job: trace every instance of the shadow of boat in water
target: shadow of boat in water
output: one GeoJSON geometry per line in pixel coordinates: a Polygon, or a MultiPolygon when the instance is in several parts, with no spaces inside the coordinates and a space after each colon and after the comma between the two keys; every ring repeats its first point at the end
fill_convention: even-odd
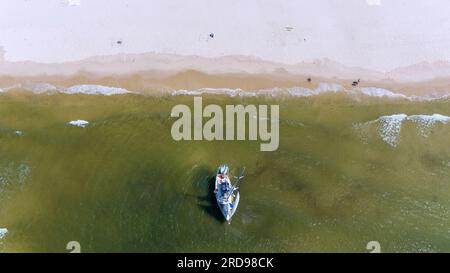
{"type": "Polygon", "coordinates": [[[207,177],[209,178],[205,180],[205,183],[207,183],[207,191],[206,195],[196,197],[199,202],[198,206],[201,209],[209,215],[221,222],[225,222],[225,220],[217,204],[217,201],[213,191],[214,191],[215,176],[211,177],[207,177]]]}
{"type": "Polygon", "coordinates": [[[211,174],[211,169],[204,166],[195,166],[191,172],[188,179],[190,182],[195,192],[200,194],[189,194],[185,193],[186,196],[197,200],[197,207],[203,212],[220,222],[226,222],[218,206],[216,198],[214,193],[215,181],[215,174],[213,177],[211,174]]]}

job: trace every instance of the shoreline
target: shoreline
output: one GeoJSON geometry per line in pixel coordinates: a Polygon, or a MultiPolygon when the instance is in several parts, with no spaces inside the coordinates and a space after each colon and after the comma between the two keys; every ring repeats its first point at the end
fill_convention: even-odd
{"type": "MultiPolygon", "coordinates": [[[[337,91],[342,90],[351,92],[361,90],[376,96],[419,97],[442,97],[450,95],[450,80],[444,79],[414,83],[403,83],[380,81],[362,81],[356,86],[352,86],[352,81],[333,78],[325,78],[296,75],[286,73],[272,74],[249,74],[243,73],[209,74],[193,70],[187,70],[173,74],[165,74],[161,72],[145,72],[126,75],[117,75],[101,76],[90,73],[79,73],[69,76],[47,76],[49,75],[26,77],[0,76],[0,93],[12,90],[24,90],[39,93],[67,90],[75,92],[74,88],[89,91],[89,86],[107,89],[113,94],[117,91],[121,93],[128,91],[134,93],[150,95],[158,95],[180,91],[217,90],[231,90],[231,92],[253,93],[257,94],[266,93],[272,90],[287,90],[290,94],[293,89],[294,93],[302,90],[307,93],[320,93],[326,91],[337,91]]],[[[299,92],[298,96],[308,96],[299,92]]]]}

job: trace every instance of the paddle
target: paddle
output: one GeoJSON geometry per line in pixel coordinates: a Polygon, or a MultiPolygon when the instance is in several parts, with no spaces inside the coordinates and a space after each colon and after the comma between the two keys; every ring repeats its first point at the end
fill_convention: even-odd
{"type": "Polygon", "coordinates": [[[227,198],[234,193],[234,192],[237,188],[237,186],[241,179],[244,177],[245,167],[243,167],[241,172],[239,176],[237,178],[236,176],[234,177],[238,180],[235,183],[232,187],[232,188],[228,195],[227,193],[226,199],[227,198]]]}

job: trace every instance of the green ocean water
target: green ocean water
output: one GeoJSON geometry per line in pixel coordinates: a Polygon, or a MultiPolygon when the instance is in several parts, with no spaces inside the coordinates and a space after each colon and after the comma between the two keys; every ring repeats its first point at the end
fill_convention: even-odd
{"type": "Polygon", "coordinates": [[[308,98],[246,98],[223,96],[203,96],[203,104],[280,104],[280,146],[275,152],[260,152],[260,141],[173,141],[170,132],[174,119],[169,117],[172,106],[179,104],[193,105],[192,96],[167,96],[155,97],[129,94],[112,96],[48,94],[6,94],[0,94],[0,228],[7,228],[8,232],[0,241],[0,252],[68,252],[65,245],[70,241],[78,241],[83,252],[368,252],[366,246],[369,241],[379,241],[382,252],[450,252],[450,124],[437,123],[427,128],[425,134],[411,122],[403,123],[396,147],[390,145],[377,136],[377,124],[362,129],[354,126],[388,115],[403,113],[408,115],[437,113],[450,116],[450,101],[417,102],[383,99],[354,100],[343,94],[322,95],[308,98]],[[247,173],[240,187],[241,197],[239,207],[230,226],[223,221],[212,194],[212,180],[216,167],[226,162],[236,174],[239,167],[246,166],[247,173]],[[90,124],[84,128],[68,126],[66,122],[78,119],[88,120],[90,124]]]}

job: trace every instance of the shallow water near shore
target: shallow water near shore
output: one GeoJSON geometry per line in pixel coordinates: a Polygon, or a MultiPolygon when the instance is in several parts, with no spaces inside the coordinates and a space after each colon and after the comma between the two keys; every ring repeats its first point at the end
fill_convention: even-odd
{"type": "Polygon", "coordinates": [[[193,96],[161,96],[157,97],[128,94],[109,96],[74,94],[0,94],[0,228],[7,228],[8,232],[0,241],[0,252],[68,252],[65,245],[70,241],[79,241],[83,252],[317,252],[325,251],[365,252],[368,241],[379,241],[383,252],[450,252],[450,122],[415,123],[413,118],[397,123],[382,117],[403,114],[407,116],[439,114],[450,117],[450,104],[448,100],[424,101],[410,101],[370,98],[356,101],[343,94],[326,94],[313,97],[231,97],[224,95],[203,95],[203,104],[280,104],[280,146],[275,152],[260,152],[260,141],[173,141],[170,132],[174,119],[169,116],[172,106],[179,104],[193,105],[193,96]],[[247,172],[240,187],[241,197],[239,206],[230,226],[224,222],[212,194],[212,176],[220,163],[228,163],[235,175],[240,167],[246,166],[247,172]],[[86,120],[90,123],[83,128],[66,124],[74,120],[86,120]]]}

